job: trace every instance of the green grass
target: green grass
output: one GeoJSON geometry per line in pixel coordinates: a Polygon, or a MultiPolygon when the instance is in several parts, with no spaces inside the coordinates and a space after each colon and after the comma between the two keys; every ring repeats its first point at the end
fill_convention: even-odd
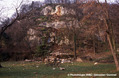
{"type": "MultiPolygon", "coordinates": [[[[54,67],[47,66],[42,63],[36,62],[2,62],[2,64],[4,67],[5,68],[0,68],[0,78],[76,78],[74,77],[68,76],[66,75],[70,73],[79,74],[94,73],[99,74],[106,73],[104,74],[109,73],[115,73],[119,74],[119,72],[116,72],[116,69],[114,64],[99,64],[94,66],[94,64],[90,62],[86,63],[76,63],[78,62],[72,63],[68,63],[62,64],[59,66],[66,68],[66,70],[62,70],[61,72],[57,66],[56,70],[51,69],[54,67]]],[[[98,78],[110,78],[108,77],[95,77],[98,78]]],[[[84,77],[75,77],[78,78],[86,78],[84,77]]],[[[93,78],[91,77],[85,77],[88,78],[93,78]]],[[[119,77],[112,77],[115,78],[119,78],[119,77]]]]}

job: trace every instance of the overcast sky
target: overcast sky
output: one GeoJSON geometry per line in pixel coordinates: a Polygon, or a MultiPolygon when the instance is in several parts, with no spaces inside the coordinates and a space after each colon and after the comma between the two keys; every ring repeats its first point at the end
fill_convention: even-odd
{"type": "MultiPolygon", "coordinates": [[[[2,16],[5,17],[11,17],[11,16],[14,12],[15,11],[15,7],[16,7],[20,4],[22,0],[0,0],[0,9],[3,8],[2,13],[3,11],[2,16]]],[[[39,1],[43,2],[45,0],[23,0],[23,3],[28,4],[32,2],[33,1],[39,1]]]]}
{"type": "MultiPolygon", "coordinates": [[[[15,9],[14,7],[17,7],[22,0],[0,0],[0,10],[2,8],[6,8],[3,10],[3,14],[2,15],[6,17],[9,17],[14,13],[15,9]]],[[[33,1],[39,1],[43,2],[45,0],[24,0],[24,3],[31,3],[33,1]]],[[[107,0],[109,2],[113,3],[115,1],[113,0],[107,0]]],[[[105,0],[101,0],[99,1],[104,2],[105,0]]]]}

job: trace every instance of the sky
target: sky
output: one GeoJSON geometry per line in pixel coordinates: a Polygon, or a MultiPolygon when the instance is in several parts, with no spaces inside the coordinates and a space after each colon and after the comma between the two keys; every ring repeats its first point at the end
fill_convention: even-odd
{"type": "MultiPolygon", "coordinates": [[[[20,4],[22,0],[0,0],[0,11],[2,7],[3,11],[2,9],[2,16],[5,17],[11,17],[12,15],[15,11],[15,7],[18,7],[20,4]]],[[[23,0],[23,4],[26,3],[24,4],[28,4],[32,2],[33,1],[39,1],[43,2],[45,0],[23,0]]],[[[0,16],[1,16],[1,15],[0,14],[0,16]]]]}
{"type": "MultiPolygon", "coordinates": [[[[15,7],[17,7],[20,3],[22,0],[0,0],[0,11],[2,7],[3,8],[2,13],[1,15],[0,13],[0,17],[2,15],[4,17],[11,17],[12,15],[15,11],[15,7]]],[[[23,0],[25,4],[27,3],[31,3],[33,1],[39,1],[43,2],[45,0],[23,0]]],[[[109,2],[114,3],[114,0],[107,0],[109,2]]],[[[104,2],[105,0],[101,0],[99,1],[104,2]]]]}

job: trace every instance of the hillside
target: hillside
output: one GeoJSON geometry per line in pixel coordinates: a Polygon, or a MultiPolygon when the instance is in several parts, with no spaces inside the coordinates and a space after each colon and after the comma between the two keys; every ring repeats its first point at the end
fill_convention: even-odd
{"type": "MultiPolygon", "coordinates": [[[[110,49],[107,41],[106,34],[105,22],[104,21],[105,15],[99,6],[94,2],[91,3],[85,3],[74,5],[76,4],[65,5],[67,4],[48,4],[41,7],[36,7],[26,11],[26,9],[21,8],[20,17],[14,24],[5,31],[5,36],[9,36],[7,38],[5,37],[4,36],[1,45],[2,45],[1,52],[2,50],[1,57],[2,55],[1,60],[21,60],[37,58],[45,58],[50,55],[50,53],[58,52],[63,53],[71,53],[71,55],[75,55],[76,54],[77,56],[82,58],[82,59],[90,61],[87,57],[91,58],[92,60],[97,60],[96,56],[99,57],[98,54],[104,53],[106,57],[109,54],[104,52],[109,52],[110,49]],[[88,53],[92,55],[89,56],[88,53]],[[96,58],[92,58],[93,56],[96,58]]],[[[117,20],[119,19],[118,14],[119,9],[119,5],[113,4],[109,5],[111,10],[110,15],[110,19],[111,19],[114,30],[115,37],[116,41],[116,45],[118,45],[119,39],[118,41],[118,37],[119,31],[118,33],[119,26],[118,28],[119,23],[117,20]]],[[[101,4],[104,6],[106,5],[101,4]]],[[[110,52],[109,55],[111,55],[110,52]]]]}

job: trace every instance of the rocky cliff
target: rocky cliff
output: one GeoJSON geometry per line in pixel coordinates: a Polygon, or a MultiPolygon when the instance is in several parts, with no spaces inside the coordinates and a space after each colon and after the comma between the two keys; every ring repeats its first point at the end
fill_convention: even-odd
{"type": "MultiPolygon", "coordinates": [[[[38,26],[31,28],[29,28],[28,32],[27,30],[27,34],[29,35],[29,40],[33,42],[35,41],[35,42],[39,43],[40,37],[39,35],[35,35],[39,32],[41,32],[39,28],[40,27],[53,28],[58,30],[59,29],[64,28],[68,28],[66,27],[70,28],[75,25],[77,27],[79,27],[78,23],[79,23],[77,19],[74,17],[76,17],[76,13],[74,9],[65,7],[60,5],[57,5],[54,7],[47,5],[49,6],[46,6],[43,8],[42,9],[40,12],[40,17],[36,19],[36,20],[38,24],[38,26]]],[[[55,41],[57,43],[60,45],[64,44],[62,43],[69,44],[69,39],[68,41],[67,37],[64,37],[64,40],[60,40],[60,43],[59,41],[55,41]]],[[[51,37],[51,35],[49,35],[48,43],[49,42],[54,42],[54,39],[55,38],[51,37]]],[[[56,36],[56,32],[54,32],[54,36],[56,36]]],[[[49,32],[49,34],[52,34],[50,32],[49,32]]],[[[80,16],[80,13],[79,14],[80,16]]]]}

